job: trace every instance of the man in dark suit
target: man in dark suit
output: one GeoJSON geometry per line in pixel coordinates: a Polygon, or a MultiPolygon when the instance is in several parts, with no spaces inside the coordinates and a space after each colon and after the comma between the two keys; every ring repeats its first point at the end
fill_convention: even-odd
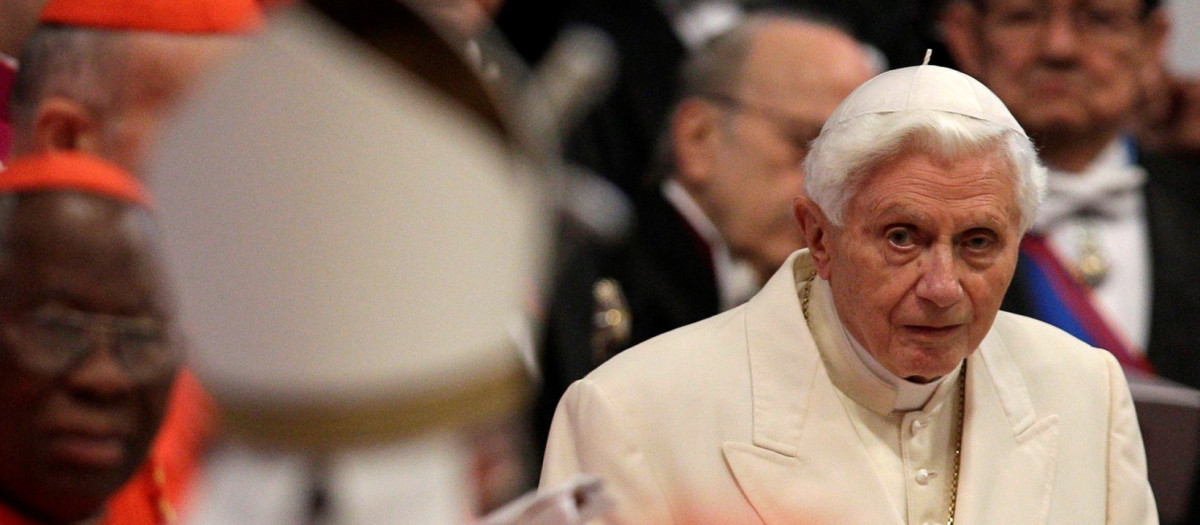
{"type": "Polygon", "coordinates": [[[742,302],[803,242],[791,213],[791,199],[802,192],[802,163],[809,142],[838,103],[855,87],[875,73],[866,51],[843,31],[828,25],[782,15],[753,15],[700,49],[681,68],[681,92],[669,122],[655,188],[636,197],[637,225],[628,238],[615,243],[575,243],[560,272],[548,316],[548,328],[542,362],[544,384],[537,415],[541,436],[566,386],[623,349],[674,328],[708,317],[742,302]]]}
{"type": "Polygon", "coordinates": [[[1004,306],[1009,310],[1042,318],[1115,353],[1126,367],[1149,372],[1200,388],[1200,355],[1195,346],[1200,337],[1200,287],[1194,279],[1200,272],[1200,208],[1195,201],[1195,163],[1140,151],[1126,133],[1136,113],[1144,81],[1162,65],[1168,23],[1163,7],[1155,0],[1121,0],[1109,2],[1029,2],[1014,0],[963,0],[948,7],[943,18],[947,44],[963,70],[982,80],[1002,98],[1034,139],[1050,171],[1047,201],[1023,245],[1022,258],[1004,306]]]}
{"type": "MultiPolygon", "coordinates": [[[[1168,21],[1158,0],[1071,1],[961,0],[949,6],[942,17],[945,41],[961,68],[994,90],[1032,137],[1049,169],[1047,199],[1022,245],[1020,260],[1002,309],[1040,318],[1116,355],[1128,374],[1158,376],[1200,388],[1200,281],[1200,219],[1195,160],[1150,153],[1137,146],[1128,131],[1144,99],[1144,88],[1162,66],[1168,21]]],[[[1191,497],[1193,517],[1182,523],[1200,521],[1200,502],[1194,487],[1174,481],[1154,485],[1162,503],[1191,497]]],[[[1163,462],[1178,462],[1189,455],[1179,453],[1191,445],[1176,439],[1164,450],[1148,449],[1152,484],[1163,462]]],[[[1181,509],[1159,507],[1165,524],[1183,519],[1181,509]]],[[[1143,422],[1148,443],[1164,434],[1143,422]]]]}

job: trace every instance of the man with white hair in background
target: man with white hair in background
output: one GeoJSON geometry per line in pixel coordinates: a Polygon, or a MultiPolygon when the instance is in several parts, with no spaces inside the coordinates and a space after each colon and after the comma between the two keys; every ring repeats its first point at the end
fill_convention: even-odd
{"type": "Polygon", "coordinates": [[[998,310],[1015,268],[1020,238],[1033,220],[1045,182],[1033,145],[1000,100],[975,79],[945,68],[925,65],[886,72],[855,90],[829,118],[807,156],[805,190],[794,206],[808,248],[794,253],[756,296],[739,308],[666,334],[619,355],[567,390],[551,429],[541,480],[551,486],[580,471],[605,477],[616,496],[618,507],[608,524],[791,523],[913,524],[946,523],[1157,524],[1138,424],[1123,373],[1114,357],[1043,323],[998,310]]]}

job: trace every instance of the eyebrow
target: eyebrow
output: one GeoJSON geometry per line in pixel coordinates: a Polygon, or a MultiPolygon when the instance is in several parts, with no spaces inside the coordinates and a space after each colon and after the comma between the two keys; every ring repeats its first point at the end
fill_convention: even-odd
{"type": "MultiPolygon", "coordinates": [[[[889,204],[882,208],[877,216],[885,219],[885,223],[901,223],[918,224],[928,219],[928,214],[920,211],[907,203],[899,202],[889,204]],[[894,219],[886,219],[894,216],[894,219]]],[[[1004,229],[1006,221],[992,212],[970,217],[972,226],[963,231],[979,228],[986,228],[998,231],[1004,229]]]]}

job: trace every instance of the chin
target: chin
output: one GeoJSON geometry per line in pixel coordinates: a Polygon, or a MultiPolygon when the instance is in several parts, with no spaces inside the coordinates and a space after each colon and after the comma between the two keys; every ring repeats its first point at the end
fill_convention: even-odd
{"type": "Polygon", "coordinates": [[[964,353],[956,348],[943,350],[918,350],[906,369],[907,373],[900,376],[907,380],[922,383],[928,382],[953,372],[966,357],[970,353],[964,353]]]}

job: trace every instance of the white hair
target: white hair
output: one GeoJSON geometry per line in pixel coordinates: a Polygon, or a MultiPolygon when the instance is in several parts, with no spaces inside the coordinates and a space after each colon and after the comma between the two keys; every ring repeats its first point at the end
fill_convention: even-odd
{"type": "Polygon", "coordinates": [[[952,160],[971,155],[993,152],[1001,154],[1007,162],[1015,179],[1016,196],[1021,216],[1020,232],[1027,231],[1035,216],[1046,188],[1046,169],[1040,162],[1029,138],[1006,126],[958,114],[932,110],[912,110],[863,115],[826,129],[812,143],[804,164],[806,172],[805,191],[808,196],[836,226],[842,227],[844,207],[865,179],[880,165],[906,153],[924,153],[941,159],[952,160]]]}

